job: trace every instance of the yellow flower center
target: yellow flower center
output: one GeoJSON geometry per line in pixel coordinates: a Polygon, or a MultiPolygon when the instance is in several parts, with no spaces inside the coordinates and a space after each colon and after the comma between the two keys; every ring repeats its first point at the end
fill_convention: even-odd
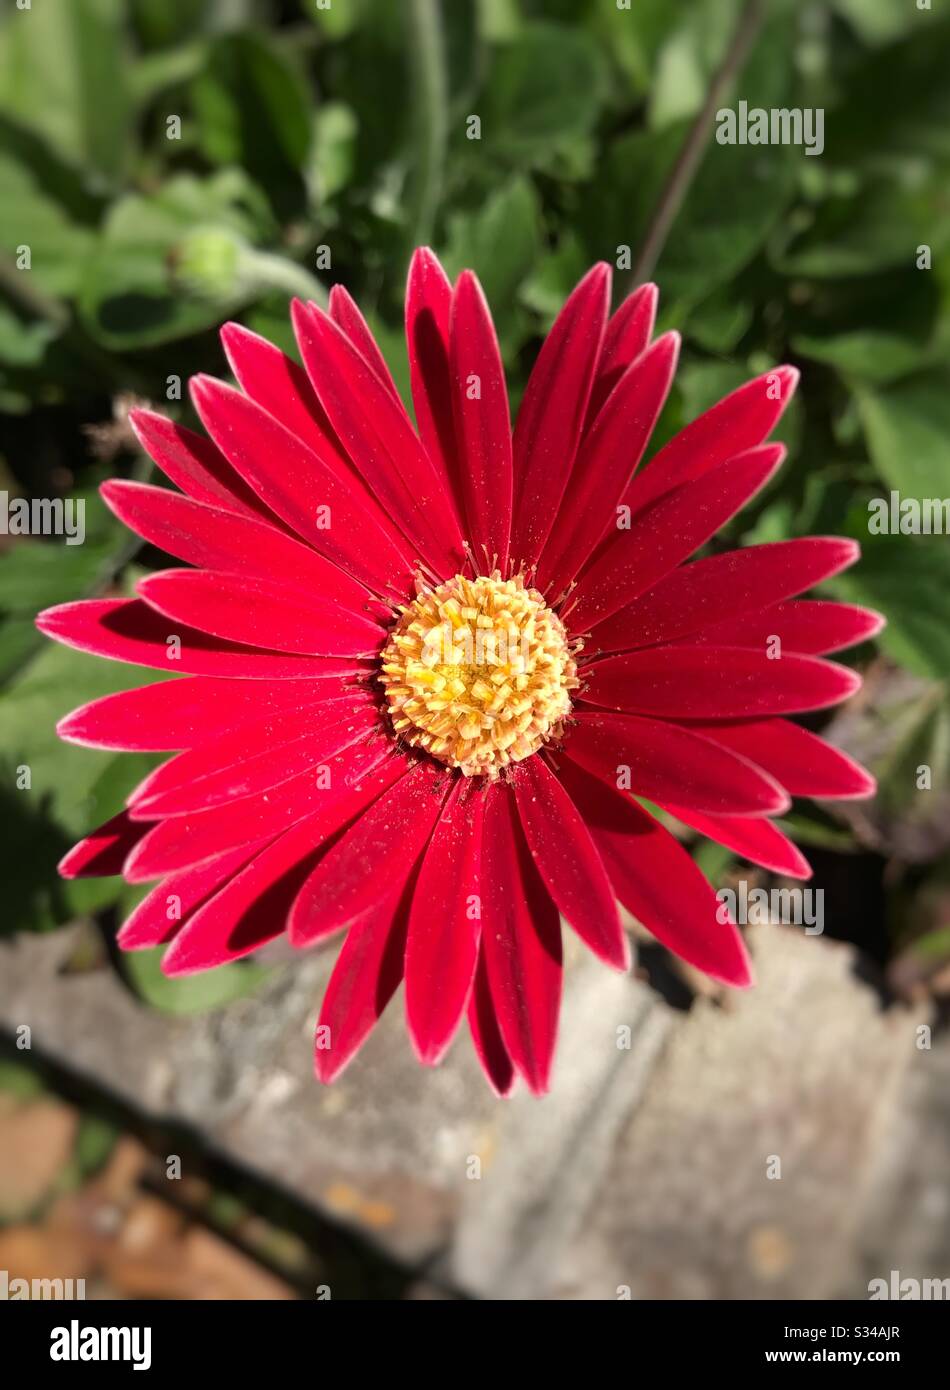
{"type": "Polygon", "coordinates": [[[436,587],[423,589],[402,611],[382,654],[381,680],[394,730],[404,741],[469,776],[484,775],[494,779],[505,766],[534,754],[548,739],[558,737],[571,707],[570,693],[579,684],[569,639],[561,622],[535,590],[525,587],[521,574],[504,581],[498,571],[472,579],[458,575],[436,587]]]}

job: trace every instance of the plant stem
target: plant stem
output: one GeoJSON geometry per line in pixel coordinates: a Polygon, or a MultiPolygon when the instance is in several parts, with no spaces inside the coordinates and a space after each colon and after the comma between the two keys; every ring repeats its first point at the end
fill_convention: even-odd
{"type": "Polygon", "coordinates": [[[618,283],[619,299],[651,276],[697,170],[724,94],[742,68],[760,30],[765,14],[764,0],[746,0],[722,63],[713,76],[704,103],[686,137],[659,198],[633,268],[628,277],[618,283]]]}

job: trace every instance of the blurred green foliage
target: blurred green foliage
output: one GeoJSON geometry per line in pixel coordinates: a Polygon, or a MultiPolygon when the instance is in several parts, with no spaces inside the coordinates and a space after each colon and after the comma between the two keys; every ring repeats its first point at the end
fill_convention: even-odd
{"type": "MultiPolygon", "coordinates": [[[[5,413],[0,484],[15,494],[89,493],[104,469],[142,469],[121,430],[121,394],[130,392],[188,419],[188,401],[168,400],[169,381],[225,367],[215,328],[235,316],[292,351],[287,299],[343,282],[362,305],[404,390],[401,296],[410,248],[429,239],[452,270],[474,266],[492,302],[516,399],[541,337],[576,278],[595,259],[637,258],[676,158],[735,30],[743,0],[568,0],[223,0],[33,0],[29,10],[5,0],[0,28],[0,405],[5,413]],[[21,246],[30,246],[30,270],[16,268],[21,246]]],[[[662,323],[684,332],[682,370],[658,431],[660,440],[749,375],[789,358],[805,370],[799,398],[783,425],[790,463],[726,539],[762,541],[815,531],[853,534],[865,543],[866,560],[833,587],[887,613],[883,652],[929,683],[923,698],[943,710],[950,667],[950,554],[945,536],[867,537],[867,500],[895,488],[905,496],[950,497],[950,18],[903,0],[765,0],[765,20],[727,104],[823,108],[826,146],[820,159],[786,146],[721,145],[711,138],[658,261],[662,323]]],[[[120,884],[50,888],[52,860],[72,837],[113,811],[142,770],[126,759],[62,748],[53,735],[54,720],[82,699],[150,678],[140,671],[42,647],[29,624],[35,608],[125,583],[129,540],[101,509],[90,509],[88,544],[70,551],[51,539],[18,542],[0,566],[0,718],[12,836],[13,925],[46,925],[116,898],[120,884]],[[13,786],[14,767],[32,764],[31,812],[13,786]]]]}

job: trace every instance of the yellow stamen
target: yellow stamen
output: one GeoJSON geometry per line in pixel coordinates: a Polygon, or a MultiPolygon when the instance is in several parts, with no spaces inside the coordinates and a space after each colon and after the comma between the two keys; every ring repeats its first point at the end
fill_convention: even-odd
{"type": "Polygon", "coordinates": [[[458,575],[432,589],[424,588],[403,611],[382,653],[380,677],[393,727],[404,741],[469,776],[485,775],[494,780],[504,766],[530,756],[550,739],[559,737],[571,706],[570,692],[579,685],[571,646],[562,623],[537,591],[526,587],[520,574],[504,581],[498,571],[471,580],[458,575]]]}

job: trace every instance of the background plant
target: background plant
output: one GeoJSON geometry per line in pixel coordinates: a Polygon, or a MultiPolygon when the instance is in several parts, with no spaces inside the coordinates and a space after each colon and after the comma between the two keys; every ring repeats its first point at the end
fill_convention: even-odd
{"type": "MultiPolygon", "coordinates": [[[[71,841],[116,811],[149,760],[70,748],[56,741],[54,721],[79,702],[156,677],[43,644],[31,622],[37,608],[92,594],[127,591],[139,570],[162,559],[131,541],[96,498],[96,484],[109,473],[148,474],[124,423],[131,396],[190,419],[185,381],[193,371],[225,372],[216,326],[234,316],[294,352],[286,308],[291,293],[320,297],[338,280],[359,299],[405,391],[400,299],[410,248],[431,241],[451,271],[472,265],[492,302],[516,398],[542,335],[577,276],[596,258],[646,268],[660,284],[662,325],[683,331],[685,355],[656,443],[750,375],[789,359],[804,369],[799,398],[781,427],[791,455],[778,480],[721,540],[727,545],[833,531],[858,537],[865,561],[834,585],[837,595],[879,607],[890,621],[878,648],[854,654],[871,672],[865,702],[842,717],[836,732],[882,776],[879,803],[840,820],[815,805],[796,809],[795,834],[816,848],[817,881],[838,894],[828,925],[889,961],[902,988],[938,983],[950,953],[948,772],[950,768],[950,544],[945,536],[867,536],[867,500],[896,488],[905,497],[950,497],[950,83],[950,19],[906,0],[636,0],[629,12],[606,0],[342,0],[323,10],[315,0],[34,0],[26,12],[7,0],[0,26],[0,483],[13,496],[82,495],[87,501],[87,544],[69,549],[53,538],[0,539],[0,692],[5,930],[38,929],[127,905],[115,880],[58,883],[52,866],[71,841]],[[696,144],[699,160],[671,190],[672,172],[725,63],[725,104],[824,108],[826,146],[820,159],[795,148],[696,144]],[[917,790],[916,769],[932,767],[932,791],[917,790]],[[16,269],[16,249],[30,245],[31,270],[16,269]],[[15,790],[20,765],[31,767],[31,790],[15,790]],[[931,269],[918,268],[918,247],[930,247],[931,269]]],[[[160,1008],[212,1007],[251,985],[257,974],[243,967],[175,985],[147,958],[134,958],[129,982],[160,1008]]],[[[727,854],[706,846],[702,865],[717,880],[730,869],[727,854]]]]}

